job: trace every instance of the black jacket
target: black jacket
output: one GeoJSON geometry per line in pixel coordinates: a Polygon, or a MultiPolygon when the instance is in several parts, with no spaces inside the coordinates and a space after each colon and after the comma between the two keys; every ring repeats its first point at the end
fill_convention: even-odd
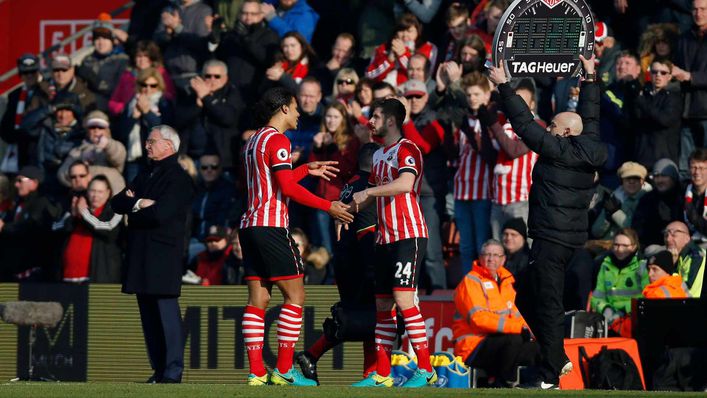
{"type": "Polygon", "coordinates": [[[175,125],[182,137],[186,153],[195,159],[208,152],[217,152],[221,158],[222,167],[230,168],[234,166],[234,154],[238,154],[240,116],[244,106],[239,90],[231,84],[226,84],[224,87],[207,96],[202,99],[203,107],[197,106],[195,97],[186,98],[184,102],[178,103],[175,125]]]}
{"type": "Polygon", "coordinates": [[[43,242],[47,242],[52,221],[58,216],[59,210],[51,204],[48,199],[37,192],[33,192],[18,202],[17,206],[22,206],[18,212],[12,211],[6,213],[5,224],[0,234],[0,278],[4,281],[9,281],[13,275],[35,267],[45,268],[49,264],[48,251],[41,249],[43,242]]]}
{"type": "Polygon", "coordinates": [[[257,97],[256,89],[260,86],[264,76],[264,72],[273,62],[275,54],[280,50],[280,40],[276,32],[269,28],[264,21],[257,25],[249,27],[239,27],[224,34],[215,52],[216,57],[227,64],[229,73],[229,81],[239,88],[245,100],[249,102],[257,97]]]}
{"type": "Polygon", "coordinates": [[[127,248],[125,271],[123,277],[123,293],[172,296],[179,296],[181,290],[182,262],[187,213],[189,212],[194,190],[192,180],[179,164],[176,154],[157,162],[152,162],[121,192],[112,198],[110,203],[116,213],[128,215],[127,248]],[[132,208],[140,198],[155,200],[155,205],[133,212],[132,208]],[[134,192],[134,197],[129,197],[126,193],[127,189],[134,192]]]}
{"type": "Polygon", "coordinates": [[[666,88],[653,95],[646,91],[635,99],[633,106],[634,117],[632,119],[636,121],[635,132],[636,132],[634,156],[635,160],[651,170],[656,161],[663,158],[668,158],[677,164],[679,160],[680,140],[681,118],[683,105],[679,92],[666,88]]]}
{"type": "MultiPolygon", "coordinates": [[[[5,143],[12,144],[16,144],[18,148],[18,169],[23,166],[29,164],[28,156],[31,150],[36,151],[36,140],[33,140],[25,134],[22,133],[19,129],[15,129],[15,120],[17,108],[22,87],[19,87],[8,94],[6,110],[3,115],[0,124],[0,137],[5,143]]],[[[33,109],[32,100],[36,95],[40,95],[38,85],[34,89],[28,92],[28,96],[25,102],[25,109],[23,115],[27,115],[33,109]]],[[[37,101],[35,107],[40,106],[37,101]]]]}
{"type": "Polygon", "coordinates": [[[677,66],[691,73],[691,81],[683,84],[682,89],[685,94],[685,107],[683,117],[690,119],[707,119],[707,45],[705,38],[700,36],[694,29],[684,33],[678,41],[675,62],[677,66]]]}
{"type": "Polygon", "coordinates": [[[583,131],[581,135],[564,138],[552,135],[535,122],[533,115],[521,97],[517,95],[509,84],[500,84],[499,89],[506,114],[510,121],[515,132],[531,150],[539,154],[539,158],[533,170],[533,180],[529,201],[529,237],[536,239],[543,239],[571,247],[581,247],[586,242],[588,235],[588,209],[594,190],[594,176],[596,171],[607,160],[607,148],[599,139],[599,86],[595,83],[583,84],[580,94],[578,113],[582,117],[583,131]]]}
{"type": "Polygon", "coordinates": [[[666,192],[659,192],[656,188],[647,193],[640,198],[633,217],[631,226],[638,234],[641,247],[646,247],[652,244],[664,245],[663,231],[670,222],[683,219],[684,203],[684,191],[677,182],[674,188],[666,192]]]}

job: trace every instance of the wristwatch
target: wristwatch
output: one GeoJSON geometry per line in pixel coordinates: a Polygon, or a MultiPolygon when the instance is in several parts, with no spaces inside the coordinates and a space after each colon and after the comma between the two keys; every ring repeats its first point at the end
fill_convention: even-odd
{"type": "Polygon", "coordinates": [[[596,79],[596,73],[587,73],[584,78],[585,80],[590,81],[595,81],[596,79]]]}

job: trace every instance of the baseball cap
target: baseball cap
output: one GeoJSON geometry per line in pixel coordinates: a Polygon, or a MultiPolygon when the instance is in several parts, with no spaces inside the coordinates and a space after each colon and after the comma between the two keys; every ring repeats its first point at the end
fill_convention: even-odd
{"type": "Polygon", "coordinates": [[[427,94],[426,84],[418,80],[409,80],[403,84],[400,90],[405,97],[418,95],[421,96],[427,94]]]}
{"type": "Polygon", "coordinates": [[[227,239],[229,235],[226,227],[216,225],[212,225],[209,229],[208,233],[205,239],[206,242],[213,241],[219,241],[223,239],[227,239]]]}
{"type": "Polygon", "coordinates": [[[94,110],[87,115],[85,119],[84,126],[87,128],[93,127],[95,126],[105,128],[109,128],[109,119],[107,115],[103,112],[99,110],[94,110]]]}
{"type": "Polygon", "coordinates": [[[24,73],[35,72],[39,70],[39,59],[33,54],[29,53],[25,53],[18,58],[17,62],[17,66],[19,73],[24,73]]]}
{"type": "Polygon", "coordinates": [[[52,59],[51,64],[51,68],[54,69],[70,69],[72,65],[72,63],[71,59],[68,55],[62,54],[58,54],[52,59]]]}
{"type": "Polygon", "coordinates": [[[38,167],[29,165],[31,166],[25,166],[19,171],[18,175],[24,177],[31,179],[36,180],[41,183],[43,181],[44,175],[43,171],[38,167]]]}

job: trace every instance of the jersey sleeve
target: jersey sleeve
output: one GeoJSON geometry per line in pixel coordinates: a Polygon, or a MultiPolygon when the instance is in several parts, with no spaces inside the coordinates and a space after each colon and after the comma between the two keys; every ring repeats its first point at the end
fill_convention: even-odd
{"type": "Polygon", "coordinates": [[[283,134],[275,134],[267,142],[265,150],[265,157],[267,160],[272,171],[277,171],[287,169],[292,169],[291,158],[291,145],[289,139],[283,134]]]}
{"type": "Polygon", "coordinates": [[[407,142],[400,145],[398,152],[398,173],[410,172],[417,176],[422,174],[422,157],[420,149],[411,142],[407,142]]]}

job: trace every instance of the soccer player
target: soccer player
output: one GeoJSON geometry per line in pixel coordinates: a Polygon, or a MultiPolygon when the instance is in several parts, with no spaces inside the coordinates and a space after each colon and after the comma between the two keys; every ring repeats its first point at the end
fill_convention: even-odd
{"type": "Polygon", "coordinates": [[[428,233],[427,227],[418,199],[423,167],[421,151],[412,141],[402,138],[401,129],[406,116],[406,109],[398,99],[390,98],[374,104],[369,126],[373,135],[382,139],[385,146],[374,153],[373,167],[369,180],[370,188],[355,193],[353,199],[354,212],[376,200],[379,230],[376,241],[376,319],[375,340],[377,355],[376,371],[353,386],[360,387],[389,387],[393,385],[390,360],[392,348],[397,331],[395,305],[401,310],[408,336],[418,359],[418,369],[402,387],[421,387],[433,384],[438,378],[431,366],[425,324],[415,300],[420,265],[425,256],[428,233]]]}
{"type": "Polygon", "coordinates": [[[248,385],[263,385],[268,384],[308,386],[316,385],[315,381],[307,379],[292,366],[294,350],[300,332],[305,294],[303,282],[304,271],[302,259],[288,228],[287,202],[290,198],[303,205],[326,211],[334,218],[344,222],[352,222],[353,216],[347,212],[348,206],[337,201],[331,202],[313,195],[297,183],[309,174],[326,179],[333,177],[338,170],[333,166],[336,162],[312,162],[292,170],[290,141],[282,132],[297,128],[299,114],[295,96],[284,88],[274,88],[267,91],[256,107],[256,116],[265,126],[252,136],[244,148],[244,163],[246,179],[248,184],[248,207],[240,221],[240,238],[244,259],[245,277],[248,286],[249,296],[242,323],[244,338],[250,366],[248,385]],[[265,310],[268,305],[273,284],[277,286],[285,299],[279,316],[277,329],[278,349],[277,366],[269,376],[265,368],[262,356],[264,337],[265,310]]]}

